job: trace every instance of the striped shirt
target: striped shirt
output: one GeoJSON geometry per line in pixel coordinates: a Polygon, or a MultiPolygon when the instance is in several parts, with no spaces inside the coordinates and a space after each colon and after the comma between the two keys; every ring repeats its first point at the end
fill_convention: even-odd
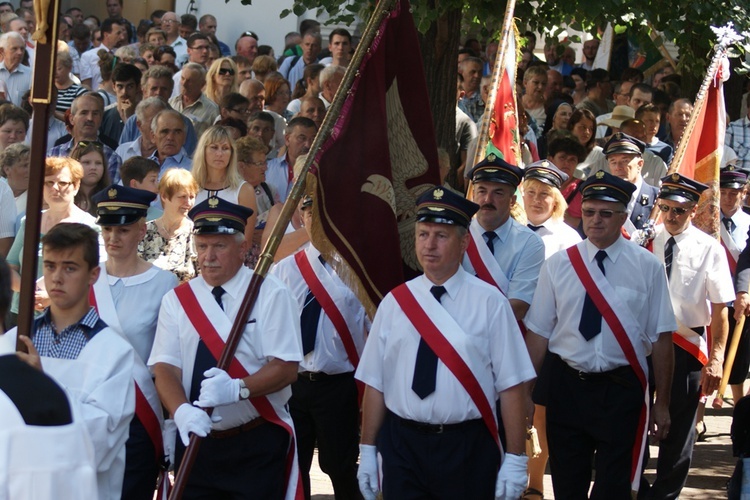
{"type": "Polygon", "coordinates": [[[65,89],[58,90],[57,102],[56,107],[56,111],[63,113],[71,107],[74,99],[89,90],[84,87],[75,83],[65,89]]]}
{"type": "Polygon", "coordinates": [[[744,169],[750,168],[750,120],[747,116],[740,119],[729,123],[725,137],[725,145],[731,148],[736,152],[738,159],[737,166],[744,169]]]}
{"type": "Polygon", "coordinates": [[[56,333],[56,329],[52,320],[49,308],[39,317],[35,320],[33,342],[40,356],[61,359],[76,359],[89,340],[100,331],[107,326],[99,317],[95,308],[91,307],[85,315],[77,322],[63,329],[60,333],[56,333]]]}

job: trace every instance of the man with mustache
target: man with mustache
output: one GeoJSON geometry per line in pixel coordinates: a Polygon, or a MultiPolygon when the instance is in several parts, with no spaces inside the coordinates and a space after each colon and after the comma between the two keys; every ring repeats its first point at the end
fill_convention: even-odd
{"type": "Polygon", "coordinates": [[[100,129],[101,135],[106,136],[111,140],[115,142],[119,140],[125,124],[129,117],[135,114],[136,107],[142,99],[143,96],[140,83],[142,75],[141,71],[135,66],[131,64],[118,64],[112,73],[112,80],[116,95],[117,100],[116,105],[108,109],[104,112],[100,129]]]}
{"type": "Polygon", "coordinates": [[[511,206],[516,202],[515,192],[523,177],[523,170],[502,160],[492,153],[469,173],[474,186],[474,201],[481,206],[470,224],[471,244],[462,262],[467,271],[496,286],[509,300],[517,321],[521,321],[525,316],[533,297],[539,273],[545,254],[543,242],[533,231],[510,217],[511,206]]]}
{"type": "Polygon", "coordinates": [[[678,498],[688,476],[693,447],[696,437],[695,420],[700,394],[710,395],[718,388],[722,378],[724,351],[728,330],[728,312],[726,304],[735,298],[733,283],[729,270],[726,253],[717,240],[692,225],[691,221],[696,215],[700,195],[708,186],[676,173],[662,178],[657,205],[662,213],[663,226],[657,228],[657,234],[653,242],[654,253],[665,265],[671,300],[678,326],[674,341],[674,370],[670,404],[671,427],[669,435],[660,442],[656,479],[650,487],[644,478],[641,484],[641,499],[665,499],[678,498]]]}
{"type": "Polygon", "coordinates": [[[56,145],[48,150],[48,156],[56,156],[67,157],[74,148],[81,142],[101,142],[107,161],[110,178],[114,181],[119,180],[119,169],[122,163],[121,157],[115,153],[117,143],[103,135],[98,135],[104,111],[104,101],[97,92],[88,92],[76,98],[70,108],[73,127],[72,134],[61,138],[56,145]]]}

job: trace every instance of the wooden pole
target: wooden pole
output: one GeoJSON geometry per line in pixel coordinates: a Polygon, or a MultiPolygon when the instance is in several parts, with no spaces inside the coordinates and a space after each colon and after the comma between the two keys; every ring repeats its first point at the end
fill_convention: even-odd
{"type": "MultiPolygon", "coordinates": [[[[489,94],[481,124],[477,142],[477,145],[471,165],[466,165],[469,169],[484,159],[486,147],[489,140],[489,130],[493,111],[497,94],[497,90],[501,80],[502,74],[505,69],[503,64],[509,47],[509,41],[511,36],[516,36],[512,33],[513,17],[515,5],[515,0],[508,0],[505,13],[501,34],[500,49],[494,64],[492,80],[489,94]]],[[[520,160],[520,146],[519,151],[515,159],[506,159],[510,164],[514,160],[517,166],[520,160]]],[[[510,82],[512,87],[515,88],[515,82],[510,82]]]]}
{"type": "MultiPolygon", "coordinates": [[[[305,179],[316,152],[323,144],[330,134],[337,119],[361,64],[368,52],[383,18],[388,15],[397,0],[380,0],[368,23],[353,57],[347,69],[341,84],[328,110],[299,174],[276,222],[255,268],[255,272],[249,285],[217,365],[221,369],[226,370],[234,355],[245,328],[247,318],[253,307],[263,281],[267,274],[290,219],[305,191],[305,179]]],[[[191,470],[197,456],[201,438],[192,433],[180,467],[176,474],[175,483],[169,498],[171,500],[181,499],[191,470]]],[[[207,409],[209,415],[213,409],[207,409]]]]}
{"type": "MultiPolygon", "coordinates": [[[[18,321],[18,335],[33,336],[32,325],[34,314],[34,295],[36,290],[37,268],[39,249],[41,214],[49,115],[48,110],[52,103],[53,82],[56,59],[59,6],[59,0],[35,2],[35,10],[40,2],[39,9],[35,14],[38,27],[46,26],[46,29],[37,31],[33,36],[37,41],[32,79],[31,98],[34,118],[31,134],[30,169],[24,239],[18,321]]],[[[18,340],[16,349],[25,351],[25,345],[18,340]]]]}
{"type": "Polygon", "coordinates": [[[743,314],[737,322],[733,331],[733,337],[726,353],[726,360],[720,385],[712,404],[713,408],[718,409],[722,408],[723,404],[723,398],[736,356],[746,318],[743,314]]]}

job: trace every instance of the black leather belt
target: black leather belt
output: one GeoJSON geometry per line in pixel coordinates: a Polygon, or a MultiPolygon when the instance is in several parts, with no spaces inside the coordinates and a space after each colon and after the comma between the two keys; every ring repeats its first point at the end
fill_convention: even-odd
{"type": "Polygon", "coordinates": [[[633,382],[632,378],[633,374],[633,369],[629,366],[623,366],[609,371],[601,372],[586,372],[578,370],[570,366],[564,360],[559,359],[566,372],[573,374],[577,378],[583,381],[592,382],[611,382],[628,387],[632,386],[633,382]]]}
{"type": "Polygon", "coordinates": [[[481,419],[475,419],[457,423],[449,424],[435,424],[419,422],[402,418],[392,413],[393,417],[403,426],[427,434],[441,434],[445,432],[455,431],[481,421],[481,419]]]}
{"type": "Polygon", "coordinates": [[[314,372],[304,371],[298,373],[298,378],[300,378],[314,382],[346,377],[352,377],[355,372],[348,372],[337,374],[327,374],[323,372],[314,372]]]}
{"type": "Polygon", "coordinates": [[[235,436],[248,431],[261,425],[267,422],[263,417],[258,417],[250,421],[237,427],[225,430],[217,430],[211,431],[208,437],[216,439],[223,439],[235,436]]]}

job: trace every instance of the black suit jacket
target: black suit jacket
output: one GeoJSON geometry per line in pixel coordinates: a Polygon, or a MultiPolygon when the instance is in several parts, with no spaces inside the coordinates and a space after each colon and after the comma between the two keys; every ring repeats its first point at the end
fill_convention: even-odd
{"type": "Polygon", "coordinates": [[[635,204],[631,214],[630,215],[630,220],[637,229],[641,229],[646,225],[658,195],[659,189],[643,181],[640,189],[636,195],[635,204]]]}

